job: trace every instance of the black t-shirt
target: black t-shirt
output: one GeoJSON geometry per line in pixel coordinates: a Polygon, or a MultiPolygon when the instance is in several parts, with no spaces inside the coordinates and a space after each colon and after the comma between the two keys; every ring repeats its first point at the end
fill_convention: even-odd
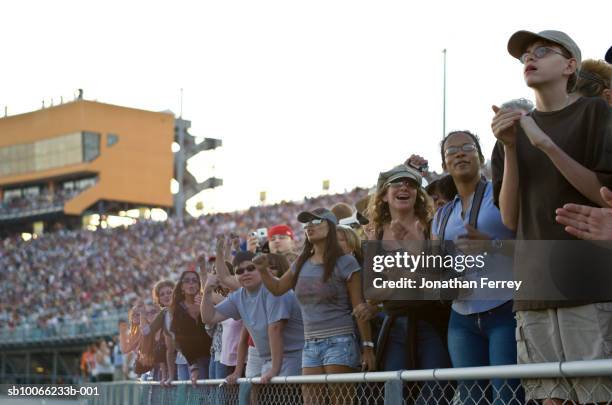
{"type": "MultiPolygon", "coordinates": [[[[576,239],[564,230],[564,226],[556,222],[555,210],[568,203],[596,206],[571,185],[543,152],[532,145],[522,129],[519,125],[517,131],[516,146],[519,182],[519,213],[516,240],[571,240],[576,239]]],[[[532,111],[531,115],[536,123],[552,140],[558,146],[573,159],[590,170],[595,172],[601,184],[612,188],[612,132],[611,109],[603,99],[582,97],[562,110],[551,112],[532,111]]],[[[547,263],[553,251],[544,252],[539,250],[529,249],[529,244],[524,244],[522,251],[518,243],[515,260],[515,269],[516,279],[536,281],[533,286],[550,281],[548,277],[542,274],[542,266],[547,263]]],[[[494,149],[491,161],[495,201],[497,205],[503,177],[504,163],[504,151],[503,146],[499,141],[494,149]]],[[[576,305],[576,302],[566,301],[515,301],[515,310],[542,309],[576,305]]],[[[575,287],[562,285],[562,290],[568,291],[575,287]]]]}

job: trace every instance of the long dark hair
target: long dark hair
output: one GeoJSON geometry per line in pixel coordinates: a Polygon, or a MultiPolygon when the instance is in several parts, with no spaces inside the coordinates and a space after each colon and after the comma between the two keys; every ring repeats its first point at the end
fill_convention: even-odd
{"type": "MultiPolygon", "coordinates": [[[[326,220],[328,227],[328,233],[325,243],[324,260],[323,264],[324,270],[322,281],[324,282],[328,281],[334,271],[338,259],[344,254],[337,240],[336,225],[330,221],[326,220]]],[[[308,238],[306,238],[303,249],[296,261],[296,268],[293,288],[296,284],[301,270],[306,261],[314,254],[314,249],[313,245],[308,238]]]]}
{"type": "Polygon", "coordinates": [[[176,309],[181,302],[185,300],[185,296],[182,289],[182,284],[184,276],[189,273],[192,273],[196,275],[198,280],[198,284],[201,289],[201,282],[200,277],[198,272],[191,270],[187,270],[182,272],[179,279],[174,288],[171,302],[170,307],[172,314],[174,314],[176,309]]]}

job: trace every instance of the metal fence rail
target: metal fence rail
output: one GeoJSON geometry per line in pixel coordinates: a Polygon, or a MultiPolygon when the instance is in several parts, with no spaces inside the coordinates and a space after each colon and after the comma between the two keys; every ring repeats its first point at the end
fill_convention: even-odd
{"type": "Polygon", "coordinates": [[[260,405],[291,404],[317,405],[322,404],[346,405],[449,404],[522,404],[526,402],[525,396],[535,395],[541,399],[562,398],[569,404],[594,402],[612,404],[612,359],[606,360],[446,369],[303,376],[275,377],[269,384],[261,385],[259,378],[240,378],[237,385],[228,385],[222,380],[201,380],[195,388],[187,381],[177,381],[169,388],[162,387],[156,382],[122,382],[98,384],[100,395],[82,401],[90,405],[157,404],[190,404],[235,405],[256,404],[260,405]],[[519,384],[520,379],[546,379],[547,384],[543,386],[519,384]]]}

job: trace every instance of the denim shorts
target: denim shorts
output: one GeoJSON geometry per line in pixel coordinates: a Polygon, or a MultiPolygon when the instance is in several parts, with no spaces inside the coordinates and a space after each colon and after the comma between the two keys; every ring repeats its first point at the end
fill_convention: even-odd
{"type": "Polygon", "coordinates": [[[360,354],[357,339],[354,334],[346,334],[324,338],[307,339],[302,354],[302,367],[318,367],[332,365],[338,365],[350,367],[355,369],[359,368],[360,354]]]}

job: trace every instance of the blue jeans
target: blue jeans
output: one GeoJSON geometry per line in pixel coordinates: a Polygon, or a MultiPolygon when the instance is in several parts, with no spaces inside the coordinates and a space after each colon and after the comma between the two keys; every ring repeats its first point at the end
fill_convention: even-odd
{"type": "MultiPolygon", "coordinates": [[[[415,368],[420,369],[450,368],[451,364],[445,339],[438,329],[428,322],[423,320],[417,320],[415,368]]],[[[388,333],[383,358],[383,371],[391,371],[404,370],[409,368],[407,361],[410,349],[407,345],[409,333],[409,321],[408,316],[398,316],[394,321],[388,333]]],[[[453,392],[452,385],[444,383],[425,382],[419,390],[411,389],[408,395],[416,399],[416,403],[421,404],[429,403],[436,404],[452,403],[453,392]]],[[[385,322],[389,321],[388,317],[385,322]]]]}
{"type": "Polygon", "coordinates": [[[190,378],[189,370],[187,364],[178,364],[176,365],[177,375],[177,379],[182,381],[191,379],[190,378]]]}
{"type": "Polygon", "coordinates": [[[337,365],[344,366],[356,369],[359,367],[360,355],[357,339],[354,334],[347,334],[317,339],[306,339],[302,354],[302,367],[306,368],[311,367],[317,367],[333,365],[337,365]]]}
{"type": "MultiPolygon", "coordinates": [[[[199,358],[196,362],[198,366],[198,379],[209,379],[209,365],[210,357],[207,356],[199,358]]],[[[181,380],[190,380],[191,376],[188,364],[182,365],[176,365],[177,369],[178,379],[181,380]]]]}
{"type": "MultiPolygon", "coordinates": [[[[516,364],[517,356],[515,333],[516,323],[512,310],[512,302],[510,301],[491,310],[471,315],[461,315],[453,310],[450,317],[448,335],[448,346],[452,361],[454,367],[467,367],[516,364]]],[[[493,389],[487,390],[488,381],[484,380],[474,381],[460,381],[459,388],[461,403],[469,405],[483,403],[499,405],[506,404],[523,404],[523,393],[518,380],[514,379],[510,380],[494,379],[490,381],[493,389]]]]}
{"type": "Polygon", "coordinates": [[[219,361],[213,361],[211,357],[209,368],[209,379],[224,379],[233,372],[233,367],[227,366],[223,364],[219,361]]]}

